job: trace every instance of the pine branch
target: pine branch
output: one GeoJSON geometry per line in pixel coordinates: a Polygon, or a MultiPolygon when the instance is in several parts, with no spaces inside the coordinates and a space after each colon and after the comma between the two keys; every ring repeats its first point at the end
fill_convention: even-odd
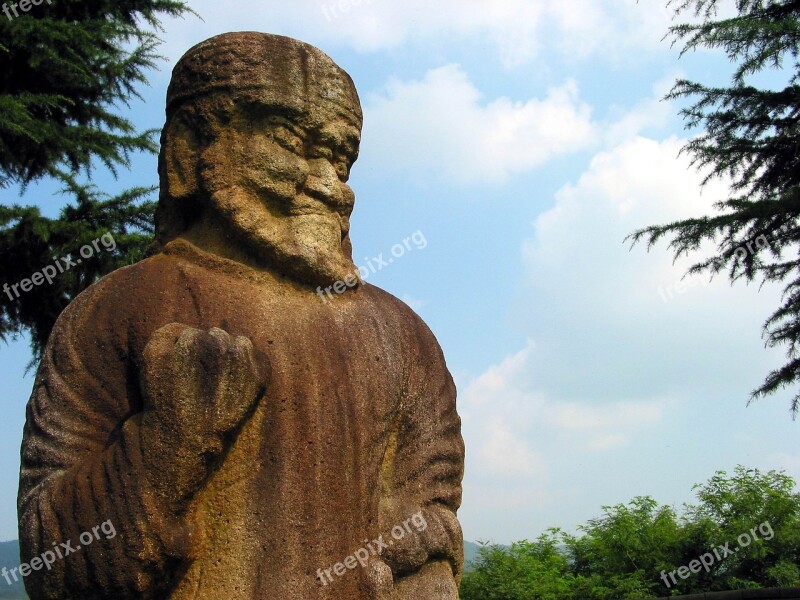
{"type": "MultiPolygon", "coordinates": [[[[721,49],[735,66],[730,87],[713,87],[683,79],[677,81],[665,99],[692,99],[691,103],[680,111],[687,128],[702,128],[702,132],[687,143],[681,151],[689,156],[693,166],[704,171],[703,185],[714,179],[723,179],[731,186],[731,197],[715,203],[716,214],[647,227],[634,232],[626,238],[634,245],[645,241],[648,250],[663,239],[669,239],[667,247],[675,259],[692,254],[709,242],[715,245],[715,254],[691,265],[686,275],[705,273],[712,277],[724,272],[730,281],[782,282],[784,286],[783,302],[762,326],[766,346],[786,346],[788,363],[768,375],[764,383],[751,393],[751,401],[800,382],[800,176],[800,64],[797,59],[800,46],[800,0],[736,0],[737,15],[718,20],[718,0],[672,0],[676,17],[688,12],[696,21],[674,25],[669,31],[673,45],[681,44],[681,54],[702,48],[721,49]],[[768,69],[779,70],[788,76],[787,86],[777,90],[761,89],[746,83],[748,77],[768,69]]],[[[790,403],[793,416],[800,410],[800,392],[790,403]]]]}

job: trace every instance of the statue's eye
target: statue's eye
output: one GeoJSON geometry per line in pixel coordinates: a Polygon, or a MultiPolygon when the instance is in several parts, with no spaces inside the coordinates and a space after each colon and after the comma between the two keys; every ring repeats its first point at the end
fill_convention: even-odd
{"type": "Polygon", "coordinates": [[[347,156],[340,152],[335,150],[330,146],[326,144],[317,144],[308,149],[308,158],[313,159],[325,159],[334,167],[340,180],[346,182],[349,178],[351,162],[347,156]]]}
{"type": "Polygon", "coordinates": [[[309,158],[320,158],[325,159],[329,161],[333,161],[333,151],[325,145],[316,144],[309,151],[309,158]]]}
{"type": "Polygon", "coordinates": [[[305,150],[305,143],[302,137],[298,134],[294,132],[284,125],[276,125],[271,130],[271,136],[279,145],[292,152],[299,155],[303,155],[305,150]]]}

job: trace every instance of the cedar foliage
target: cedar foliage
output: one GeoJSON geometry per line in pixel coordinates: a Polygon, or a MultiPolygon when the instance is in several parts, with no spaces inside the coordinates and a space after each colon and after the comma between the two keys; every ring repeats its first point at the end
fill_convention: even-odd
{"type": "Polygon", "coordinates": [[[42,285],[16,299],[0,293],[0,339],[6,340],[28,331],[35,362],[43,350],[57,316],[77,294],[108,272],[140,259],[152,239],[155,202],[150,199],[154,186],[140,186],[110,197],[86,180],[101,166],[115,175],[128,167],[134,153],[157,153],[158,147],[155,130],[139,131],[124,113],[138,96],[137,87],[147,84],[146,74],[161,59],[158,54],[160,19],[193,12],[183,0],[55,0],[31,7],[12,20],[0,12],[0,189],[6,196],[0,203],[0,283],[15,284],[64,256],[75,256],[82,246],[109,232],[118,243],[114,253],[100,253],[57,278],[52,285],[42,285]],[[20,206],[12,201],[15,188],[23,192],[31,182],[51,178],[57,180],[71,200],[56,219],[44,217],[38,207],[49,200],[44,199],[35,206],[20,206]]]}
{"type": "MultiPolygon", "coordinates": [[[[800,0],[735,0],[736,15],[719,18],[719,0],[671,0],[677,16],[688,12],[695,21],[672,26],[667,34],[685,53],[702,48],[721,49],[735,67],[729,86],[717,87],[682,79],[678,80],[666,98],[690,102],[681,112],[687,128],[702,128],[702,133],[690,140],[682,150],[706,173],[705,182],[715,177],[731,182],[731,196],[716,203],[716,214],[643,228],[628,236],[634,244],[645,239],[648,249],[664,237],[670,238],[668,246],[675,258],[692,253],[709,240],[717,246],[714,255],[691,266],[687,274],[726,274],[731,281],[784,282],[782,303],[764,324],[763,334],[767,347],[786,346],[787,363],[769,373],[762,385],[752,392],[750,401],[800,381],[800,256],[796,245],[800,242],[800,89],[800,0]],[[752,77],[767,73],[785,82],[773,89],[753,86],[752,77]]],[[[792,415],[796,417],[800,404],[800,391],[791,402],[792,415]]]]}

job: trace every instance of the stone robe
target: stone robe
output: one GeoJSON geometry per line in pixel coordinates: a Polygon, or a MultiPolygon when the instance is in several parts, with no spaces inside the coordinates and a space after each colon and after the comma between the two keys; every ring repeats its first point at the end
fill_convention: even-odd
{"type": "Polygon", "coordinates": [[[398,590],[393,597],[450,598],[462,567],[462,536],[455,514],[461,499],[463,449],[453,383],[437,341],[422,321],[403,302],[367,284],[325,303],[312,291],[285,279],[277,281],[238,263],[207,254],[178,239],[156,255],[107,276],[78,297],[59,318],[41,364],[27,409],[18,504],[23,561],[52,548],[54,542],[78,541],[80,534],[110,519],[118,534],[111,540],[101,538],[25,578],[32,599],[152,598],[226,600],[305,600],[373,598],[367,569],[357,566],[323,585],[316,570],[330,568],[381,535],[391,544],[381,558],[393,569],[398,590]],[[143,405],[139,375],[143,350],[154,331],[172,321],[205,330],[218,326],[233,335],[247,336],[271,361],[271,383],[230,449],[184,515],[170,516],[157,501],[143,473],[139,423],[143,405]],[[389,532],[421,510],[428,527],[395,541],[389,532]],[[418,569],[434,578],[426,583],[418,569]]]}

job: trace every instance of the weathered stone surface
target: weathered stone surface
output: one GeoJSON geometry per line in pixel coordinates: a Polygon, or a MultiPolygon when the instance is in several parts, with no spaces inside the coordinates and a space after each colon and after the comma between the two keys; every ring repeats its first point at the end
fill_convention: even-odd
{"type": "Polygon", "coordinates": [[[292,39],[258,33],[237,33],[215,37],[191,49],[173,71],[160,159],[161,191],[155,252],[145,260],[107,276],[76,299],[60,317],[42,361],[27,412],[18,503],[23,561],[31,559],[66,541],[77,547],[80,534],[111,520],[117,535],[98,538],[26,577],[31,599],[151,598],[226,600],[265,599],[455,599],[463,561],[462,538],[456,513],[461,497],[463,450],[453,382],[433,334],[409,308],[389,294],[361,282],[328,302],[319,297],[316,288],[358,276],[350,255],[349,220],[355,198],[346,181],[360,141],[361,111],[351,79],[319,50],[292,39]]]}

